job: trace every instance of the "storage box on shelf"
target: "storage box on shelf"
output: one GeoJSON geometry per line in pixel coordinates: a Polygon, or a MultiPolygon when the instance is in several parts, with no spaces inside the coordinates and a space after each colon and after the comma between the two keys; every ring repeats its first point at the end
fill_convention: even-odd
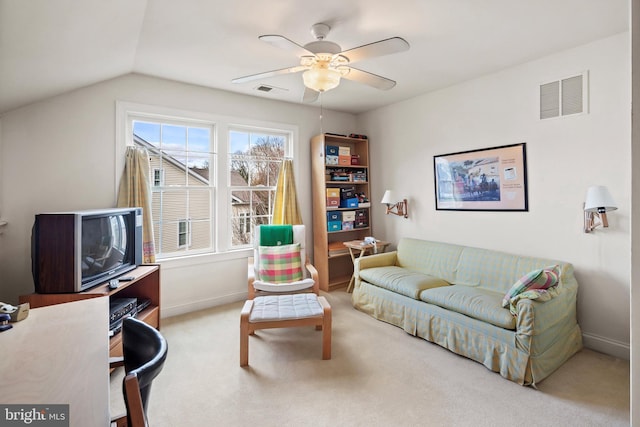
{"type": "Polygon", "coordinates": [[[314,264],[319,271],[320,288],[326,291],[347,284],[353,272],[353,266],[350,259],[348,250],[341,242],[355,240],[362,240],[366,236],[371,236],[369,215],[370,203],[363,201],[362,194],[370,198],[368,140],[364,138],[357,138],[328,134],[322,134],[312,138],[312,188],[314,236],[314,264]]]}

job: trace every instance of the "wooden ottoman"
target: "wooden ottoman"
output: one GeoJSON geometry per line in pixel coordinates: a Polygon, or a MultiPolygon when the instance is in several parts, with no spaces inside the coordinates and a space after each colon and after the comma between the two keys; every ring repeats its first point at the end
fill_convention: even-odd
{"type": "Polygon", "coordinates": [[[331,307],[325,298],[312,293],[303,293],[301,294],[265,296],[246,301],[241,311],[240,328],[240,366],[248,366],[248,353],[249,335],[253,335],[256,330],[274,328],[298,327],[307,326],[316,326],[316,330],[322,330],[322,360],[331,359],[331,307]]]}

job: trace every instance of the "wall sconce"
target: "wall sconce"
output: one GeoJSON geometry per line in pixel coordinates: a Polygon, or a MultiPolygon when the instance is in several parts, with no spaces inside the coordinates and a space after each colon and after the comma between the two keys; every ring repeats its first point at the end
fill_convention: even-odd
{"type": "Polygon", "coordinates": [[[403,216],[404,218],[408,218],[408,203],[406,198],[399,202],[396,202],[391,190],[386,190],[383,197],[381,201],[382,204],[386,204],[386,214],[394,214],[399,216],[403,216]]]}
{"type": "Polygon", "coordinates": [[[616,210],[618,209],[611,195],[605,186],[592,186],[588,188],[586,198],[584,205],[584,232],[588,233],[592,231],[601,224],[604,227],[608,227],[608,222],[606,212],[616,210]],[[597,216],[601,222],[595,221],[597,216]]]}

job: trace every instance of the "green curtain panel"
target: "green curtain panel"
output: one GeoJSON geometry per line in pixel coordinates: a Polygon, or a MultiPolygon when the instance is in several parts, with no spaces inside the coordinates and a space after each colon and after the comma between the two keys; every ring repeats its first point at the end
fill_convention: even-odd
{"type": "Polygon", "coordinates": [[[303,224],[301,215],[297,200],[294,174],[293,169],[293,163],[291,159],[284,159],[279,175],[276,190],[273,213],[273,224],[290,224],[292,225],[303,224]]]}
{"type": "Polygon", "coordinates": [[[125,158],[125,166],[123,174],[120,181],[117,204],[118,207],[143,207],[143,263],[155,263],[155,251],[152,214],[151,194],[150,165],[149,155],[146,149],[141,147],[129,146],[126,151],[125,158]]]}

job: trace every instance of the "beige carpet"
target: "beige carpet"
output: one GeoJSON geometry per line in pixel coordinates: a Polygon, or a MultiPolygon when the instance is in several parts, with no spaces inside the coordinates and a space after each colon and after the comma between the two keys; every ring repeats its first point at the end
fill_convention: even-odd
{"type": "MultiPolygon", "coordinates": [[[[436,345],[408,335],[400,329],[376,320],[354,309],[346,292],[338,289],[326,295],[333,309],[333,360],[321,361],[321,334],[312,327],[258,331],[249,341],[249,368],[239,368],[239,313],[243,303],[236,303],[162,320],[162,331],[169,343],[169,353],[165,368],[153,385],[149,410],[150,423],[153,427],[212,426],[570,426],[629,426],[629,362],[584,349],[534,389],[517,385],[490,371],[480,364],[454,354],[436,345]]],[[[112,376],[112,410],[117,413],[122,407],[120,386],[121,371],[112,376]]]]}

